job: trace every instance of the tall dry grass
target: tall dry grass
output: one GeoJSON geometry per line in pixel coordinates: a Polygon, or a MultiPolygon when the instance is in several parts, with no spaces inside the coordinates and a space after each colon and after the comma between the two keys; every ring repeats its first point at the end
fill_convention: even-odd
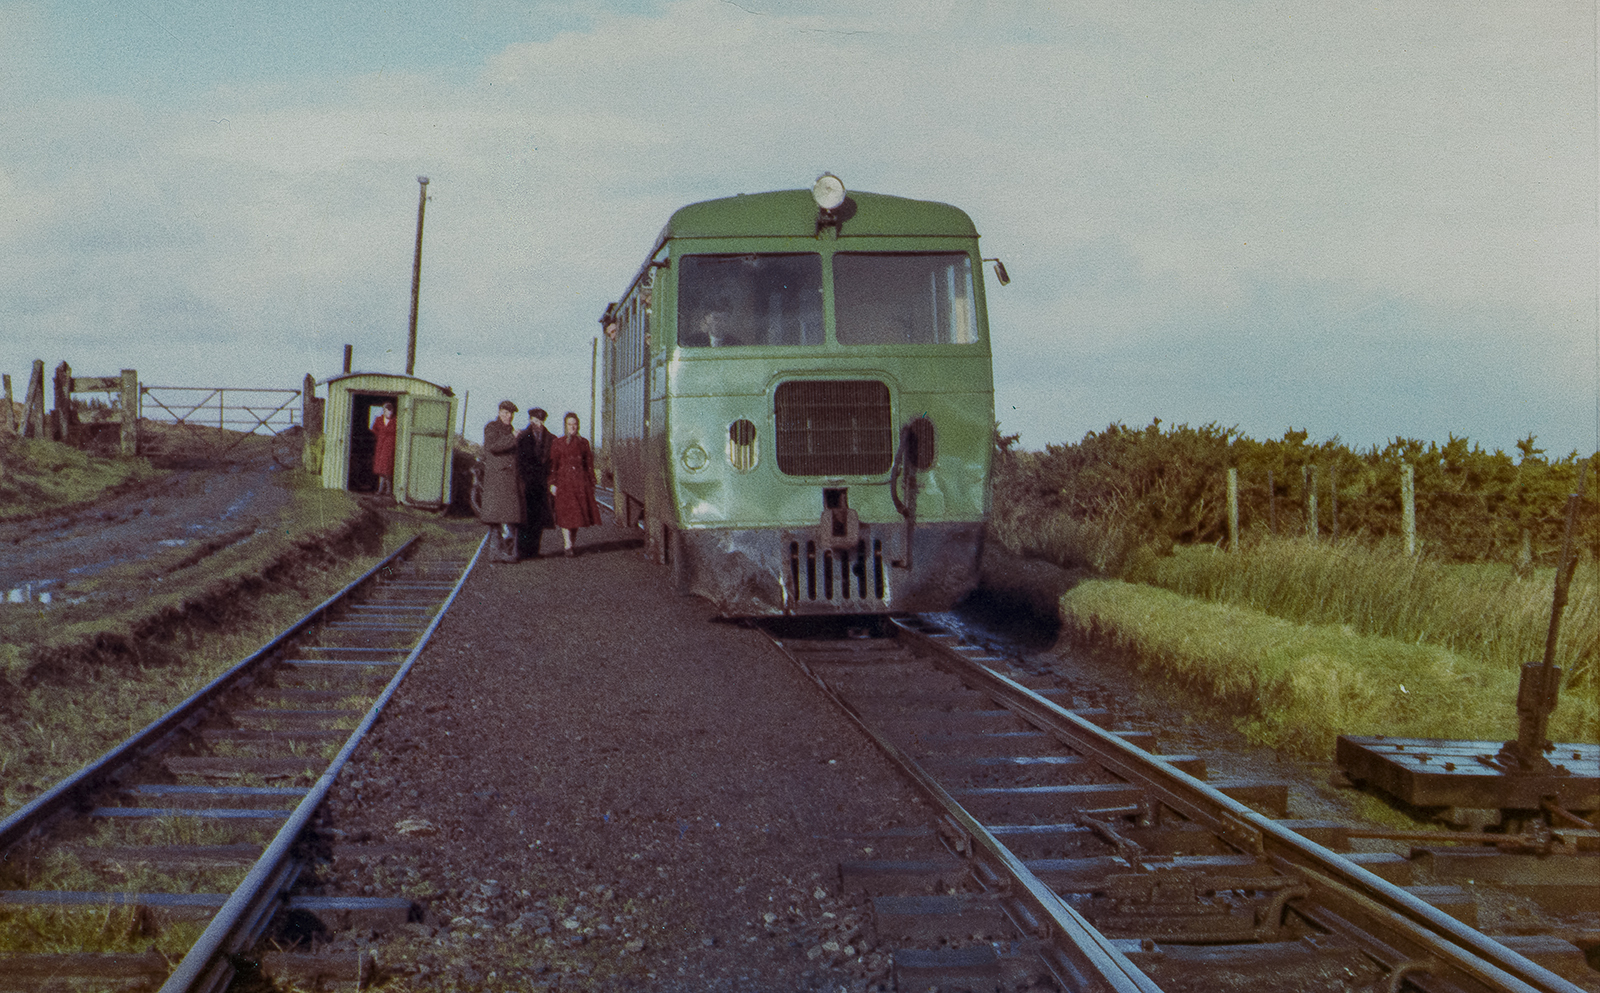
{"type": "Polygon", "coordinates": [[[1110,513],[1097,517],[1075,516],[1065,509],[1045,506],[1030,502],[997,499],[988,526],[988,535],[1010,553],[1022,558],[1043,560],[1067,569],[1087,569],[1103,575],[1115,575],[1121,573],[1139,547],[1137,535],[1125,525],[1120,514],[1110,513]]]}
{"type": "MultiPolygon", "coordinates": [[[[1360,634],[1443,648],[1500,672],[1515,673],[1523,663],[1542,660],[1549,626],[1555,569],[1545,568],[1521,576],[1512,566],[1488,563],[1461,565],[1439,563],[1404,554],[1398,547],[1278,539],[1253,543],[1233,555],[1208,546],[1177,549],[1171,556],[1140,556],[1131,561],[1124,578],[1217,603],[1247,607],[1293,623],[1345,625],[1360,634]]],[[[1600,668],[1600,574],[1593,559],[1584,559],[1575,574],[1563,618],[1556,657],[1568,685],[1593,685],[1600,668]]]]}
{"type": "MultiPolygon", "coordinates": [[[[1081,640],[1121,652],[1140,668],[1215,700],[1252,740],[1304,756],[1328,757],[1338,734],[1383,734],[1409,737],[1505,740],[1516,734],[1515,704],[1518,676],[1514,668],[1490,665],[1439,645],[1359,633],[1348,625],[1298,623],[1236,603],[1205,602],[1170,590],[1112,580],[1081,582],[1060,599],[1068,631],[1081,640]]],[[[1549,728],[1553,740],[1584,740],[1596,728],[1596,700],[1586,694],[1565,694],[1549,728]]]]}

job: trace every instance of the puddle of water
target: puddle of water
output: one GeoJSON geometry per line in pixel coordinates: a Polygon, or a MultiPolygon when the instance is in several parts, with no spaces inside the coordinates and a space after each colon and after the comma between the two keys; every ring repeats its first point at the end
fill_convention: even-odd
{"type": "Polygon", "coordinates": [[[39,588],[50,584],[54,581],[45,581],[38,584],[28,583],[12,588],[6,593],[5,602],[16,604],[36,602],[47,605],[53,602],[54,596],[50,590],[39,588]]]}
{"type": "Polygon", "coordinates": [[[187,539],[163,539],[157,543],[161,545],[171,547],[175,547],[184,545],[187,543],[187,539]]]}
{"type": "Polygon", "coordinates": [[[219,518],[225,521],[249,505],[252,501],[255,495],[253,490],[248,490],[223,511],[219,518]]]}

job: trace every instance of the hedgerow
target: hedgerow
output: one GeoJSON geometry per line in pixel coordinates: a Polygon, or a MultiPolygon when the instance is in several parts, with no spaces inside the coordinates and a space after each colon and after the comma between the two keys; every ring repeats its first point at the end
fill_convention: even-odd
{"type": "MultiPolygon", "coordinates": [[[[1037,452],[1016,449],[1016,437],[996,434],[994,534],[1013,551],[1119,576],[1137,556],[1164,553],[1176,545],[1222,543],[1227,537],[1227,469],[1238,469],[1241,538],[1311,533],[1309,493],[1316,493],[1316,534],[1376,543],[1397,542],[1402,534],[1401,478],[1404,465],[1413,466],[1418,546],[1426,556],[1443,562],[1524,561],[1523,565],[1553,565],[1560,548],[1567,495],[1577,489],[1580,471],[1592,472],[1591,461],[1574,453],[1551,459],[1532,434],[1516,443],[1517,457],[1453,436],[1444,444],[1400,437],[1365,450],[1352,449],[1335,438],[1312,444],[1306,430],[1288,430],[1281,439],[1258,441],[1219,425],[1165,427],[1158,418],[1143,429],[1115,423],[1072,444],[1052,444],[1037,452]]],[[[1591,474],[1581,513],[1585,525],[1583,547],[1595,549],[1597,490],[1591,474]]]]}

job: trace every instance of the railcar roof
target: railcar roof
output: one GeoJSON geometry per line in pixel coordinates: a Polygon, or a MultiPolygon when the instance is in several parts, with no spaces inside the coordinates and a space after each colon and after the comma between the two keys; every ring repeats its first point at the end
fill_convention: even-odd
{"type": "MultiPolygon", "coordinates": [[[[808,189],[746,194],[688,205],[673,214],[662,235],[666,238],[790,237],[813,237],[816,233],[817,206],[808,189]]],[[[867,236],[924,236],[977,237],[976,227],[965,212],[948,204],[866,192],[851,192],[840,213],[844,216],[840,238],[867,236]]]]}

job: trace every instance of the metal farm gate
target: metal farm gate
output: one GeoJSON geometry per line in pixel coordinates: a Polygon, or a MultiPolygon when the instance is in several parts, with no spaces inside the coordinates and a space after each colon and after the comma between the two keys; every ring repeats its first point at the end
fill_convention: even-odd
{"type": "Polygon", "coordinates": [[[183,430],[186,441],[196,444],[214,458],[229,455],[250,437],[271,438],[273,459],[286,468],[300,468],[305,431],[301,422],[302,390],[280,388],[143,386],[139,390],[139,417],[152,424],[166,424],[183,430]]]}

